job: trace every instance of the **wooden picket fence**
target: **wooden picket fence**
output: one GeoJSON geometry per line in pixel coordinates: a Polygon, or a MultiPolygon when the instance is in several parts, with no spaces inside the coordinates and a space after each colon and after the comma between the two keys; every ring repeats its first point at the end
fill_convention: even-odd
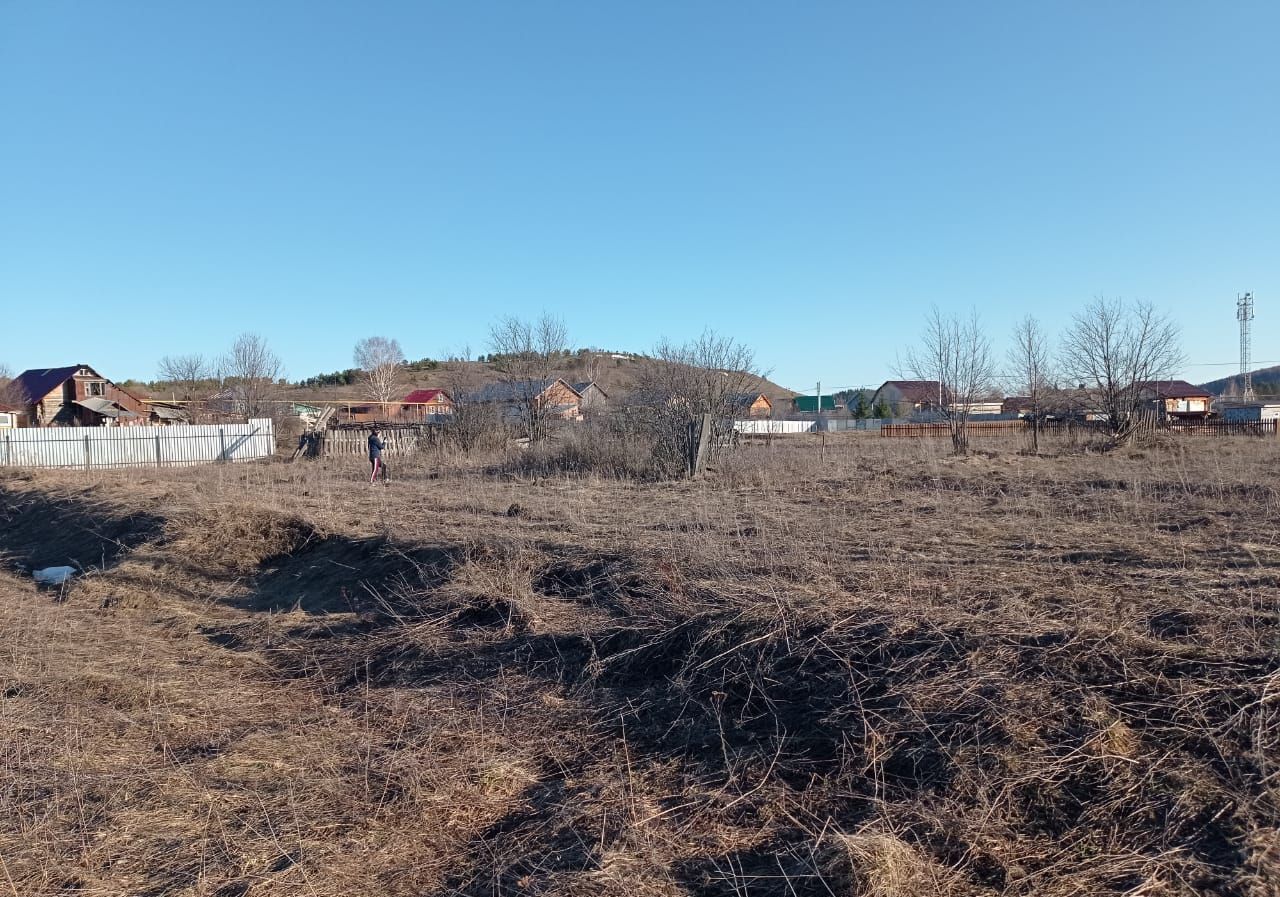
{"type": "MultiPolygon", "coordinates": [[[[434,444],[439,439],[439,427],[430,425],[401,425],[395,426],[379,426],[380,438],[384,445],[384,453],[389,456],[408,454],[434,444]]],[[[325,432],[321,441],[320,451],[323,456],[361,456],[367,454],[369,430],[368,425],[356,427],[344,427],[330,429],[325,432]]]]}

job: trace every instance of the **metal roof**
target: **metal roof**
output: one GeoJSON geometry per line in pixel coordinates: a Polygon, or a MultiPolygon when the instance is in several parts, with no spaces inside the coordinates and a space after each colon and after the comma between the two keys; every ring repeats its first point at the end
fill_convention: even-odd
{"type": "Polygon", "coordinates": [[[1203,388],[1194,385],[1184,380],[1160,380],[1158,381],[1148,381],[1141,384],[1142,388],[1152,391],[1160,398],[1212,398],[1212,394],[1203,388]]]}
{"type": "Polygon", "coordinates": [[[132,418],[138,416],[110,400],[103,397],[88,397],[82,400],[77,400],[75,403],[105,417],[118,418],[132,418]]]}
{"type": "Polygon", "coordinates": [[[170,405],[155,403],[149,403],[150,411],[162,420],[188,421],[188,415],[186,411],[178,407],[170,405]]]}
{"type": "Polygon", "coordinates": [[[896,389],[905,401],[921,404],[937,404],[941,397],[944,401],[950,398],[937,380],[890,380],[884,382],[876,392],[876,397],[887,387],[892,387],[896,389]]]}
{"type": "Polygon", "coordinates": [[[431,388],[433,389],[422,389],[414,390],[403,398],[402,402],[406,404],[423,404],[435,402],[438,396],[442,395],[448,400],[448,394],[442,389],[431,388]]]}
{"type": "Polygon", "coordinates": [[[477,403],[496,402],[520,402],[536,396],[540,396],[558,382],[577,394],[576,390],[560,377],[543,380],[505,381],[489,383],[469,395],[470,400],[477,403]]]}
{"type": "Polygon", "coordinates": [[[76,371],[89,366],[80,364],[70,366],[42,369],[27,369],[12,380],[10,386],[16,396],[28,403],[33,403],[42,399],[60,385],[75,375],[76,371]]]}

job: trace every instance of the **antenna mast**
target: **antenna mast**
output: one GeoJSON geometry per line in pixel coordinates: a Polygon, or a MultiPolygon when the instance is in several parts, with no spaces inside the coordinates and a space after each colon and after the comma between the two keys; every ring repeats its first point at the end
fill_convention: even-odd
{"type": "Polygon", "coordinates": [[[1252,292],[1247,292],[1237,297],[1237,318],[1240,328],[1240,370],[1243,387],[1243,399],[1253,401],[1256,397],[1252,384],[1251,369],[1251,323],[1254,317],[1254,301],[1252,292]]]}

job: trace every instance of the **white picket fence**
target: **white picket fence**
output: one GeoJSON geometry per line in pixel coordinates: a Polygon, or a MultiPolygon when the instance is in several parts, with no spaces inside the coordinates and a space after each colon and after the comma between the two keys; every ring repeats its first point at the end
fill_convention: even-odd
{"type": "Polygon", "coordinates": [[[734,429],[741,434],[752,435],[775,435],[805,433],[815,431],[815,420],[777,420],[761,419],[759,420],[738,420],[734,422],[734,429]]]}
{"type": "Polygon", "coordinates": [[[254,419],[245,424],[101,427],[25,428],[0,431],[0,465],[28,467],[89,469],[131,467],[185,466],[210,463],[253,460],[271,457],[275,451],[275,436],[271,419],[254,419]]]}

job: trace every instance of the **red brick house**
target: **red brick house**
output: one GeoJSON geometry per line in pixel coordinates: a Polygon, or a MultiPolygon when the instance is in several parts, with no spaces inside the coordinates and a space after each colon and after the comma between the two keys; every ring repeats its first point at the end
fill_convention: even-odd
{"type": "Polygon", "coordinates": [[[26,370],[12,380],[7,389],[19,408],[20,426],[39,427],[62,426],[103,426],[140,424],[148,422],[150,411],[142,399],[112,382],[86,364],[62,367],[26,370]]]}

